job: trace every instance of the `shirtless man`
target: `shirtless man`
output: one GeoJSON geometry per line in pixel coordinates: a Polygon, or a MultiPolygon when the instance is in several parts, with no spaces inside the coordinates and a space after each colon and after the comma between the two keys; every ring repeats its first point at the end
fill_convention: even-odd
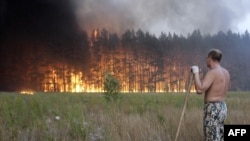
{"type": "Polygon", "coordinates": [[[199,74],[199,70],[198,66],[193,66],[192,65],[191,70],[194,75],[194,79],[195,87],[197,94],[201,94],[205,92],[204,103],[205,101],[204,110],[204,118],[203,122],[204,130],[204,137],[205,141],[220,141],[224,140],[224,122],[226,118],[227,114],[227,107],[225,101],[225,100],[229,86],[230,80],[230,75],[228,71],[220,65],[221,57],[222,59],[222,54],[220,50],[216,49],[211,49],[213,50],[210,50],[206,59],[207,67],[210,69],[205,76],[204,80],[202,82],[200,79],[199,74]]]}

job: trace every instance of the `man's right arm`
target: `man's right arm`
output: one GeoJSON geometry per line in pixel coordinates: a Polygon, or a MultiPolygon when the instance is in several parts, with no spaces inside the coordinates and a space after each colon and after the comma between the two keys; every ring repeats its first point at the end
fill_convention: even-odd
{"type": "Polygon", "coordinates": [[[194,74],[194,79],[195,87],[197,94],[201,94],[204,92],[200,89],[202,88],[202,84],[199,76],[199,73],[194,73],[193,76],[194,74]]]}
{"type": "Polygon", "coordinates": [[[198,66],[194,66],[193,65],[192,70],[194,77],[195,88],[197,93],[200,94],[204,93],[212,84],[214,79],[214,76],[210,70],[205,76],[204,80],[202,81],[200,80],[199,71],[195,71],[198,69],[196,67],[198,66]]]}

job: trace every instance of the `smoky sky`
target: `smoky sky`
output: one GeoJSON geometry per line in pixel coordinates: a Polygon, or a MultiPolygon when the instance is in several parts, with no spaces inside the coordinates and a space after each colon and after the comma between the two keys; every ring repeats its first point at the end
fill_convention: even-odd
{"type": "Polygon", "coordinates": [[[16,32],[27,32],[35,34],[51,34],[55,33],[62,34],[68,34],[74,32],[77,30],[85,30],[89,32],[97,28],[100,29],[105,28],[111,32],[122,33],[128,29],[140,29],[158,35],[162,32],[171,33],[175,33],[185,35],[192,32],[193,30],[198,29],[204,34],[230,30],[237,32],[239,31],[240,22],[250,15],[250,1],[246,0],[188,0],[190,1],[182,0],[0,0],[0,30],[7,32],[13,31],[16,32]]]}
{"type": "Polygon", "coordinates": [[[0,29],[2,33],[6,36],[11,36],[19,34],[23,35],[36,36],[55,36],[64,34],[64,35],[68,34],[72,34],[77,27],[77,24],[75,20],[74,10],[69,0],[0,0],[0,29]]]}
{"type": "Polygon", "coordinates": [[[159,34],[162,32],[173,32],[184,35],[191,32],[196,29],[200,29],[201,32],[205,34],[209,33],[212,34],[217,32],[230,30],[238,32],[238,24],[246,17],[249,12],[250,2],[246,0],[197,0],[130,0],[75,0],[76,8],[76,15],[79,25],[82,29],[91,30],[95,28],[106,28],[111,31],[118,32],[128,29],[139,29],[155,34],[159,34]]]}

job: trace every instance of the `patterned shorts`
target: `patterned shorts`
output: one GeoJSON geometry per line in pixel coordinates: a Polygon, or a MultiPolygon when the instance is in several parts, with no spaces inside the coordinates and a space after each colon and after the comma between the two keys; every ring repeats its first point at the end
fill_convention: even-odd
{"type": "Polygon", "coordinates": [[[227,107],[226,103],[222,101],[217,101],[219,102],[206,102],[204,108],[204,129],[204,140],[207,141],[224,141],[224,122],[226,118],[227,114],[227,107]]]}

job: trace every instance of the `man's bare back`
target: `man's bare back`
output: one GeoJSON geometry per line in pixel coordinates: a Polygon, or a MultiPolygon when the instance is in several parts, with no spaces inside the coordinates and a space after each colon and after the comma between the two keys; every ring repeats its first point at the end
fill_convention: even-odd
{"type": "Polygon", "coordinates": [[[206,74],[202,82],[200,79],[199,74],[199,70],[198,66],[192,66],[191,69],[194,75],[195,88],[197,93],[200,94],[201,94],[205,92],[204,102],[210,102],[223,101],[225,100],[227,92],[229,87],[230,81],[230,76],[228,71],[220,65],[220,61],[222,56],[222,53],[218,50],[211,50],[208,54],[206,61],[207,67],[210,69],[206,74]]]}
{"type": "Polygon", "coordinates": [[[224,101],[226,97],[226,96],[230,83],[230,79],[229,72],[227,70],[220,66],[219,66],[215,68],[210,70],[209,71],[207,74],[210,78],[207,79],[213,79],[210,81],[212,81],[211,85],[205,92],[205,99],[203,99],[207,102],[208,102],[224,101]]]}

